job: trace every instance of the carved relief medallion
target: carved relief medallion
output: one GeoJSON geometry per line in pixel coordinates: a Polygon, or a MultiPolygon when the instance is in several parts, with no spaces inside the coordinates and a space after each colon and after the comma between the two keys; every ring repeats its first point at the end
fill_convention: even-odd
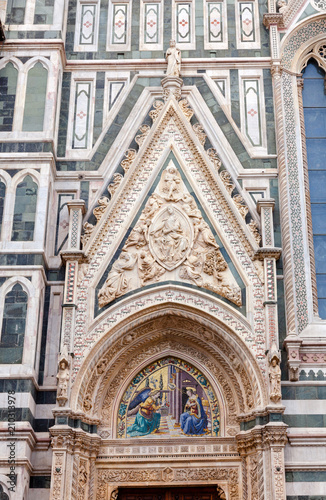
{"type": "Polygon", "coordinates": [[[166,269],[171,271],[177,267],[186,259],[193,244],[193,229],[186,214],[180,209],[173,205],[169,205],[160,210],[155,217],[149,229],[149,246],[152,254],[160,265],[166,269]]]}
{"type": "Polygon", "coordinates": [[[226,298],[241,307],[241,290],[232,274],[208,223],[204,219],[194,198],[186,188],[179,171],[172,160],[162,174],[156,190],[148,199],[143,211],[125,243],[120,255],[113,264],[105,282],[98,295],[99,306],[102,307],[119,297],[132,290],[154,282],[169,280],[184,281],[212,291],[226,298]]]}

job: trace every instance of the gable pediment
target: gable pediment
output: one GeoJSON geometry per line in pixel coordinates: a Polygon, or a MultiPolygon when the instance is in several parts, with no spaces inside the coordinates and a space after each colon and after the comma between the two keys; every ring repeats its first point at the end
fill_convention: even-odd
{"type": "Polygon", "coordinates": [[[99,306],[103,307],[132,290],[158,282],[182,281],[192,286],[199,286],[224,297],[238,306],[242,305],[243,274],[232,248],[231,239],[236,237],[250,257],[258,247],[260,237],[257,228],[257,223],[252,219],[241,195],[234,192],[234,184],[229,173],[222,169],[218,154],[210,148],[205,151],[206,135],[199,123],[191,123],[193,112],[185,99],[178,102],[171,96],[166,103],[156,101],[150,115],[153,121],[152,128],[145,124],[135,138],[140,150],[129,149],[121,165],[125,176],[117,173],[108,189],[112,198],[102,197],[94,211],[97,222],[95,227],[85,223],[84,250],[90,262],[106,246],[105,257],[97,275],[97,283],[99,306]]]}

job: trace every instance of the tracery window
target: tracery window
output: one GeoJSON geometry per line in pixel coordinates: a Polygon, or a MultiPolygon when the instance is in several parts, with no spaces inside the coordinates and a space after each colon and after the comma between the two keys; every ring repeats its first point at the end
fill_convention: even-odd
{"type": "Polygon", "coordinates": [[[21,363],[22,361],[24,341],[26,321],[28,298],[27,294],[19,283],[16,283],[8,293],[6,294],[4,302],[3,316],[0,347],[0,363],[21,363]]]}
{"type": "Polygon", "coordinates": [[[43,131],[46,95],[48,72],[40,62],[38,62],[29,70],[27,80],[25,103],[22,131],[43,131]]]}
{"type": "Polygon", "coordinates": [[[16,96],[16,91],[18,75],[18,71],[17,70],[12,63],[9,62],[5,67],[0,70],[0,131],[3,132],[12,131],[16,96]]]}
{"type": "Polygon", "coordinates": [[[325,73],[318,65],[316,61],[311,59],[308,64],[303,73],[304,82],[303,95],[303,101],[305,124],[307,154],[310,192],[315,261],[319,314],[322,319],[326,319],[326,165],[325,161],[326,153],[326,105],[325,82],[325,73]]]}
{"type": "Polygon", "coordinates": [[[31,176],[27,175],[22,182],[18,184],[16,191],[13,225],[12,230],[12,241],[33,241],[34,237],[37,199],[38,185],[36,184],[31,176]]]}

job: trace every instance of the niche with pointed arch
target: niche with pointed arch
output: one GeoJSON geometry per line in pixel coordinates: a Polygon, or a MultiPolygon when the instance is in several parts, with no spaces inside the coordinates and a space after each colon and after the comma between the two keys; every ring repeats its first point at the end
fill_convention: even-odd
{"type": "Polygon", "coordinates": [[[220,436],[220,417],[219,404],[215,393],[207,378],[199,370],[189,363],[177,357],[168,356],[154,362],[143,369],[135,376],[128,386],[120,402],[117,423],[117,437],[122,438],[170,438],[198,436],[220,436]]]}

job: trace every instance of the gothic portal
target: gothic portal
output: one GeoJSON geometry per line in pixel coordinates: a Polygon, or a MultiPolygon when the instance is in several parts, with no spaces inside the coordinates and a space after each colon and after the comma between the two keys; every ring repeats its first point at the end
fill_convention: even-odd
{"type": "Polygon", "coordinates": [[[325,207],[326,99],[325,95],[326,5],[324,0],[120,0],[0,0],[0,314],[1,426],[0,499],[11,500],[326,500],[325,426],[326,402],[326,216],[325,207]]]}

